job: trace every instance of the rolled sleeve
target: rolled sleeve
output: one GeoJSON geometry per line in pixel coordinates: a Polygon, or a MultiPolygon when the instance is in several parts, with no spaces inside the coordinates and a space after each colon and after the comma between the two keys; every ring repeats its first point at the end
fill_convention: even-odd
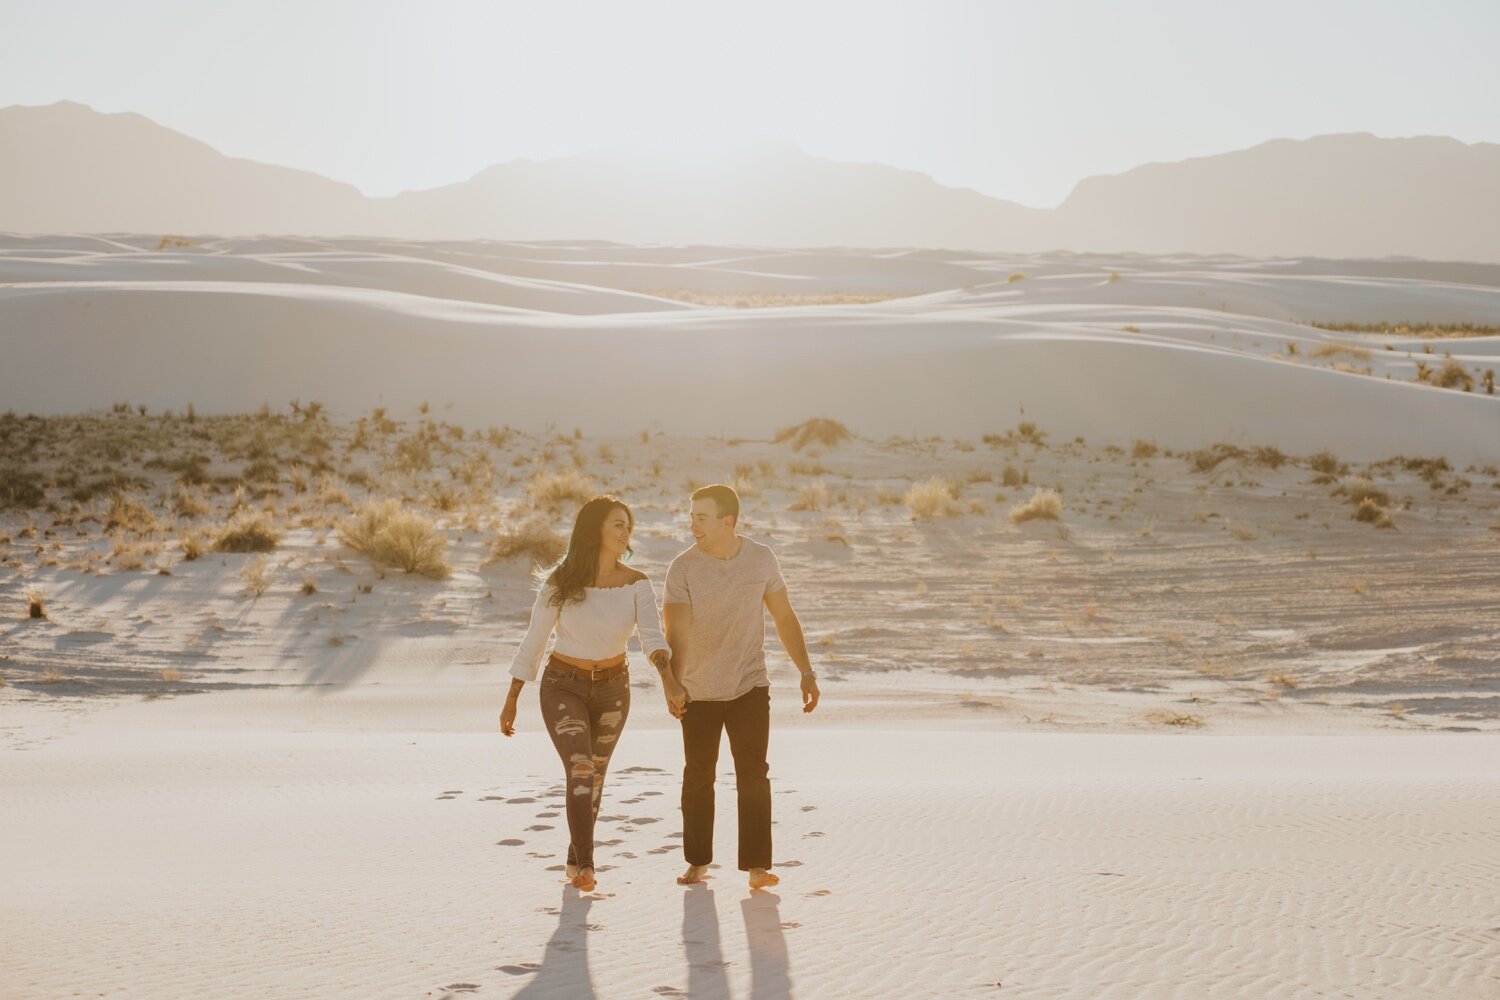
{"type": "Polygon", "coordinates": [[[648,658],[656,650],[670,650],[665,641],[660,615],[653,588],[648,580],[640,580],[633,585],[635,590],[636,628],[642,650],[648,658]]]}

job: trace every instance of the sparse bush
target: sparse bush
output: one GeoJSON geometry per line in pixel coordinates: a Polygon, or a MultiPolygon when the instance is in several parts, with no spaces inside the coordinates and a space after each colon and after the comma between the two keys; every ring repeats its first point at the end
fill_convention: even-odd
{"type": "Polygon", "coordinates": [[[37,474],[15,467],[0,468],[0,510],[11,508],[32,508],[41,506],[45,501],[45,491],[37,474]]]}
{"type": "Polygon", "coordinates": [[[215,551],[230,553],[266,552],[274,550],[281,540],[281,535],[270,516],[264,512],[258,511],[238,515],[216,539],[213,546],[215,551]]]}
{"type": "Polygon", "coordinates": [[[560,560],[567,550],[568,539],[548,522],[540,518],[531,518],[498,534],[490,544],[491,560],[501,560],[526,555],[533,567],[548,566],[560,560]]]}
{"type": "Polygon", "coordinates": [[[537,504],[545,510],[554,511],[570,506],[581,506],[598,493],[593,481],[575,468],[569,468],[555,473],[539,472],[527,483],[527,490],[537,504]]]}
{"type": "Polygon", "coordinates": [[[1473,375],[1463,365],[1452,358],[1448,358],[1443,365],[1431,378],[1431,384],[1439,388],[1460,389],[1467,392],[1472,390],[1474,383],[1473,375]]]}
{"type": "Polygon", "coordinates": [[[831,500],[829,492],[825,483],[820,480],[799,487],[797,499],[788,507],[788,511],[821,511],[830,505],[831,500]]]}
{"type": "Polygon", "coordinates": [[[1158,453],[1158,446],[1153,442],[1139,439],[1134,442],[1131,454],[1134,459],[1147,459],[1155,457],[1158,453]]]}
{"type": "Polygon", "coordinates": [[[1360,360],[1371,360],[1372,354],[1370,350],[1360,345],[1336,342],[1321,343],[1308,353],[1312,358],[1328,358],[1340,356],[1346,356],[1360,360]]]}
{"type": "Polygon", "coordinates": [[[179,541],[184,561],[194,561],[201,557],[205,549],[205,537],[203,532],[184,532],[179,541]]]}
{"type": "Polygon", "coordinates": [[[365,554],[375,564],[398,568],[409,574],[413,573],[435,579],[443,579],[452,571],[446,561],[446,539],[431,520],[416,514],[402,512],[392,517],[375,537],[365,554]]]}
{"type": "Polygon", "coordinates": [[[934,477],[913,484],[905,495],[904,501],[914,520],[922,520],[957,515],[961,509],[957,503],[960,488],[954,481],[939,477],[934,477]]]}
{"type": "Polygon", "coordinates": [[[349,547],[360,553],[367,553],[374,540],[400,509],[394,500],[378,500],[367,502],[354,514],[339,524],[338,533],[340,540],[349,547]]]}
{"type": "Polygon", "coordinates": [[[1030,499],[1013,507],[1009,513],[1010,523],[1017,524],[1036,519],[1047,520],[1060,520],[1063,507],[1062,499],[1056,490],[1038,488],[1030,499]]]}
{"type": "Polygon", "coordinates": [[[774,443],[781,443],[791,441],[793,449],[799,452],[814,445],[832,449],[853,438],[852,432],[843,424],[835,420],[824,418],[812,418],[800,424],[779,430],[773,438],[774,443]]]}
{"type": "Polygon", "coordinates": [[[1352,517],[1356,520],[1365,523],[1372,523],[1378,528],[1393,528],[1394,525],[1385,509],[1372,497],[1366,497],[1360,500],[1352,517]]]}
{"type": "Polygon", "coordinates": [[[272,576],[270,566],[266,557],[262,555],[246,561],[242,569],[242,577],[248,590],[257,598],[263,595],[270,586],[272,576]]]}
{"type": "Polygon", "coordinates": [[[1335,489],[1335,494],[1345,497],[1349,503],[1357,506],[1361,505],[1364,501],[1369,500],[1381,507],[1388,507],[1391,501],[1388,494],[1374,485],[1371,481],[1363,477],[1355,476],[1346,480],[1335,489]]]}

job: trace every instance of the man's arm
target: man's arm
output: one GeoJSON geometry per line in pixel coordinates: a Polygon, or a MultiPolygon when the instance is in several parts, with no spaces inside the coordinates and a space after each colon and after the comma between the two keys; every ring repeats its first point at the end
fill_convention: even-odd
{"type": "Polygon", "coordinates": [[[675,666],[680,650],[679,642],[687,624],[687,616],[691,614],[691,605],[680,603],[663,604],[663,625],[665,642],[672,652],[672,659],[665,667],[658,665],[670,713],[675,717],[680,718],[688,700],[688,696],[677,675],[675,666]]]}
{"type": "Polygon", "coordinates": [[[790,602],[787,589],[784,587],[765,595],[764,602],[772,617],[778,637],[801,675],[801,687],[804,713],[812,712],[818,704],[819,694],[815,676],[807,651],[804,634],[798,617],[790,602]]]}

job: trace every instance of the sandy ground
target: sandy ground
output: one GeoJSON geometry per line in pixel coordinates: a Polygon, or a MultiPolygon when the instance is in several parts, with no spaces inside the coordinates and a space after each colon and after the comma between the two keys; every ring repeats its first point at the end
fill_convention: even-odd
{"type": "MultiPolygon", "coordinates": [[[[1472,265],[1040,256],[976,260],[931,253],[235,241],[162,255],[144,237],[11,239],[0,261],[1,403],[0,533],[0,852],[9,872],[0,899],[0,996],[227,996],[1166,997],[1491,997],[1500,992],[1500,611],[1500,402],[1410,380],[1448,351],[1477,373],[1498,350],[1494,336],[1438,341],[1363,334],[1365,355],[1315,352],[1360,336],[1308,327],[1307,320],[1493,322],[1496,276],[1472,265]],[[685,497],[697,483],[734,481],[744,497],[743,530],[777,548],[826,697],[815,716],[797,713],[787,658],[772,639],[778,891],[751,894],[731,867],[697,889],[678,888],[677,735],[646,676],[607,786],[599,892],[581,897],[561,880],[560,770],[529,692],[514,740],[494,731],[505,672],[530,608],[530,562],[492,554],[521,525],[566,529],[577,500],[545,501],[560,477],[571,490],[619,492],[636,511],[635,562],[656,584],[685,543],[685,497]],[[723,426],[671,427],[672,358],[734,360],[752,342],[751,369],[800,362],[810,382],[759,408],[743,384],[724,389],[723,426]],[[378,567],[343,542],[339,527],[376,498],[391,498],[443,540],[449,573],[436,580],[378,567]],[[526,384],[568,352],[609,342],[598,371],[632,385],[630,416],[600,423],[526,384]],[[641,294],[649,291],[902,296],[851,305],[736,310],[641,294]],[[264,556],[213,550],[224,529],[258,513],[280,538],[264,556]],[[800,446],[771,433],[816,413],[848,419],[851,440],[800,446]],[[1021,506],[1055,493],[1056,519],[1015,520],[1021,506]]],[[[732,775],[722,775],[720,860],[732,861],[732,775]]]]}

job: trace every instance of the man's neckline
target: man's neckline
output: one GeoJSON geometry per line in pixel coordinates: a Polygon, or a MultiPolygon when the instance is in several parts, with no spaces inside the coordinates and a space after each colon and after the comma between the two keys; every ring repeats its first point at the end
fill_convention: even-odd
{"type": "Polygon", "coordinates": [[[709,552],[700,545],[695,545],[705,557],[712,559],[718,562],[726,562],[731,561],[738,557],[743,550],[746,539],[742,536],[736,534],[736,539],[738,544],[733,554],[728,556],[718,556],[709,552]]]}

